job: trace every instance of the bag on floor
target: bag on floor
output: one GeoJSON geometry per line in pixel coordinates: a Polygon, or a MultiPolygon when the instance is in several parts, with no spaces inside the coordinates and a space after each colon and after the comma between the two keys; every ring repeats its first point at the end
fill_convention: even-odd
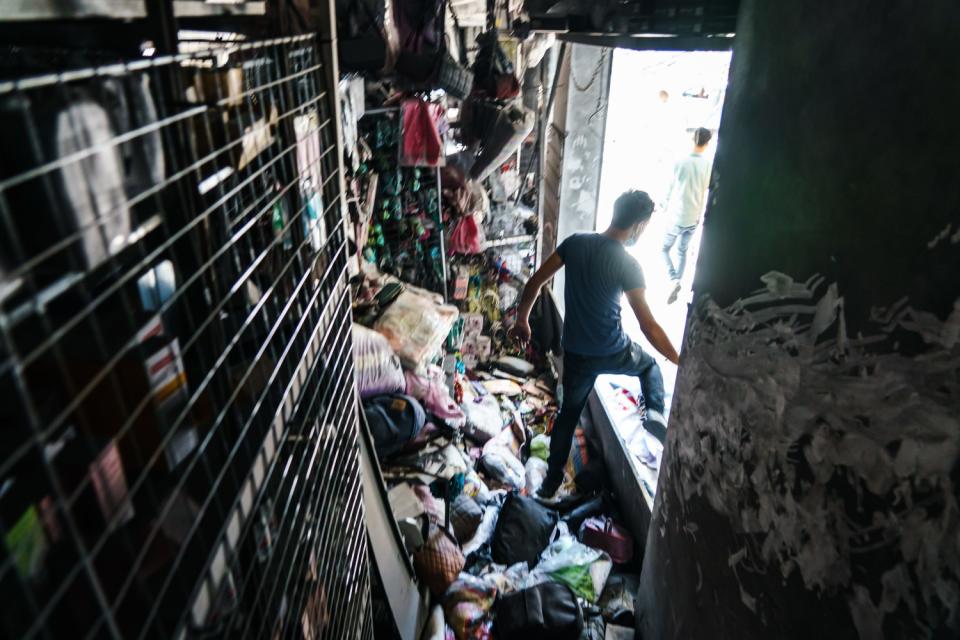
{"type": "Polygon", "coordinates": [[[550,582],[546,582],[499,598],[495,605],[495,629],[499,638],[503,640],[578,640],[583,629],[583,614],[574,592],[566,585],[550,582]]]}
{"type": "Polygon", "coordinates": [[[577,541],[570,536],[566,536],[553,543],[544,552],[540,563],[536,566],[535,571],[549,576],[552,580],[566,584],[579,596],[592,603],[597,601],[605,585],[612,568],[612,562],[605,552],[589,547],[577,541]]]}
{"type": "Polygon", "coordinates": [[[580,540],[587,546],[604,551],[609,555],[614,563],[621,564],[629,562],[633,557],[633,539],[630,533],[623,527],[617,524],[608,515],[598,517],[592,517],[584,521],[579,531],[580,540]]]}
{"type": "Polygon", "coordinates": [[[389,394],[374,397],[364,402],[364,412],[373,438],[378,459],[383,460],[397,453],[420,432],[425,422],[425,414],[423,408],[414,398],[401,394],[389,394]]]}
{"type": "Polygon", "coordinates": [[[386,338],[377,332],[355,323],[353,327],[353,344],[354,364],[359,394],[363,399],[382,394],[403,393],[406,383],[400,362],[386,338]]]}
{"type": "Polygon", "coordinates": [[[477,502],[471,497],[461,494],[452,503],[450,507],[450,521],[457,539],[462,544],[472,539],[483,517],[483,510],[477,502]]]}
{"type": "Polygon", "coordinates": [[[558,520],[558,515],[532,498],[523,497],[516,493],[510,493],[501,510],[493,537],[491,549],[493,560],[499,564],[511,565],[523,561],[533,568],[541,553],[547,546],[558,520]]]}
{"type": "Polygon", "coordinates": [[[377,321],[374,328],[387,338],[403,365],[418,372],[424,371],[428,362],[440,349],[459,313],[456,307],[444,304],[436,304],[432,299],[408,289],[402,292],[377,321]]]}
{"type": "Polygon", "coordinates": [[[448,531],[436,526],[432,526],[429,537],[424,546],[413,554],[414,568],[418,577],[425,583],[435,597],[441,597],[454,582],[465,565],[465,559],[459,546],[448,531]]]}

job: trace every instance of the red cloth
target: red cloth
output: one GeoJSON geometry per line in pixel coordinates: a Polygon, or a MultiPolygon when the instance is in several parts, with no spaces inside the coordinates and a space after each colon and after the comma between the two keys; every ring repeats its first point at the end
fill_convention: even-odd
{"type": "Polygon", "coordinates": [[[439,124],[443,114],[441,105],[425,102],[416,98],[407,98],[401,103],[402,119],[402,139],[400,164],[404,166],[419,166],[438,167],[443,159],[443,147],[439,129],[439,124]]]}
{"type": "Polygon", "coordinates": [[[467,215],[461,217],[452,231],[449,238],[449,254],[477,254],[482,252],[479,234],[479,230],[473,215],[467,215]]]}

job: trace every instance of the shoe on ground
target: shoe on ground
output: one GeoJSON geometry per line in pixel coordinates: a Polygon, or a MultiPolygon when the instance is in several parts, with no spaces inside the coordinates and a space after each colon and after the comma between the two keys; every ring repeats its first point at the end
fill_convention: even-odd
{"type": "Polygon", "coordinates": [[[673,304],[677,299],[681,290],[681,285],[680,281],[675,281],[674,286],[667,300],[667,304],[673,304]]]}
{"type": "Polygon", "coordinates": [[[552,501],[556,499],[556,494],[561,484],[561,480],[554,480],[546,477],[541,485],[536,494],[536,498],[543,501],[552,501]]]}
{"type": "Polygon", "coordinates": [[[656,438],[660,442],[664,445],[666,440],[667,424],[666,418],[659,412],[653,410],[647,409],[645,413],[643,424],[644,429],[656,438]]]}

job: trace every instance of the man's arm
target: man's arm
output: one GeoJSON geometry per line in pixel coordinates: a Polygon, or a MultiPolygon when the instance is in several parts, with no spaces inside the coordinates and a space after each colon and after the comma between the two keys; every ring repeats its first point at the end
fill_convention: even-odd
{"type": "Polygon", "coordinates": [[[563,267],[563,261],[559,254],[554,252],[529,279],[524,288],[518,308],[516,320],[510,334],[519,341],[524,343],[530,340],[529,314],[544,284],[550,280],[559,269],[563,267]]]}
{"type": "Polygon", "coordinates": [[[665,332],[653,316],[651,311],[645,300],[645,288],[636,288],[625,292],[628,300],[640,325],[641,330],[653,347],[674,364],[679,364],[678,354],[665,332]]]}

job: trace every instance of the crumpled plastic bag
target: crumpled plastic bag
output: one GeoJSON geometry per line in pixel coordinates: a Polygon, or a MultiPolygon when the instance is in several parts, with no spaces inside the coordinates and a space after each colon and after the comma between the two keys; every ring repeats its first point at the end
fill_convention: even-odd
{"type": "Polygon", "coordinates": [[[571,536],[564,536],[548,546],[541,555],[541,560],[534,569],[535,572],[547,575],[553,580],[567,585],[579,596],[592,603],[596,603],[602,592],[612,568],[612,561],[605,552],[589,547],[577,541],[571,536]]]}
{"type": "Polygon", "coordinates": [[[466,424],[464,428],[464,435],[480,444],[484,444],[501,433],[505,424],[499,402],[491,393],[471,400],[465,401],[462,405],[466,418],[466,424]]]}
{"type": "Polygon", "coordinates": [[[465,474],[465,479],[463,493],[468,496],[477,499],[479,503],[484,503],[490,498],[490,491],[485,482],[480,477],[476,471],[471,469],[468,473],[465,474]]]}
{"type": "Polygon", "coordinates": [[[490,581],[462,572],[457,580],[450,586],[444,597],[444,611],[447,623],[453,630],[457,640],[471,640],[488,637],[484,627],[490,616],[490,612],[498,592],[496,585],[490,581]]]}
{"type": "Polygon", "coordinates": [[[535,457],[547,462],[549,457],[550,437],[540,433],[531,440],[530,453],[531,457],[535,457]]]}
{"type": "Polygon", "coordinates": [[[548,463],[538,457],[531,456],[525,466],[525,483],[527,495],[531,495],[535,494],[542,484],[546,476],[548,469],[548,463]]]}
{"type": "Polygon", "coordinates": [[[525,469],[520,461],[506,445],[499,445],[488,449],[486,447],[480,461],[483,470],[490,478],[511,489],[522,490],[525,484],[525,469]]]}
{"type": "Polygon", "coordinates": [[[492,505],[484,509],[484,513],[479,526],[470,540],[461,546],[465,556],[469,556],[489,542],[496,527],[500,509],[500,505],[492,505]]]}
{"type": "Polygon", "coordinates": [[[440,349],[459,313],[456,307],[444,304],[437,304],[431,299],[406,288],[376,322],[374,328],[385,336],[404,366],[419,372],[423,372],[428,362],[440,349]]]}

